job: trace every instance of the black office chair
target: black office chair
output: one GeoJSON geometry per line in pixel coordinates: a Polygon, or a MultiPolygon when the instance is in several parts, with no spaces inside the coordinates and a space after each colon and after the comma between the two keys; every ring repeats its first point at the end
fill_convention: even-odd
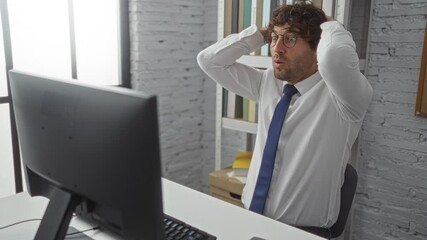
{"type": "Polygon", "coordinates": [[[358,176],[356,171],[352,165],[347,164],[345,172],[345,177],[343,185],[341,188],[341,203],[338,218],[335,224],[329,228],[311,227],[298,227],[301,229],[322,237],[329,239],[339,237],[344,230],[346,223],[352,204],[356,189],[357,185],[358,176]]]}

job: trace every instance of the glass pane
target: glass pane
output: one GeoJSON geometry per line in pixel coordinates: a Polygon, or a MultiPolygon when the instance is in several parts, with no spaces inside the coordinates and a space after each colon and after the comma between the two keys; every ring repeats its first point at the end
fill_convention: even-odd
{"type": "Polygon", "coordinates": [[[119,21],[118,14],[118,0],[74,0],[74,7],[75,31],[76,47],[77,69],[77,78],[82,81],[92,82],[93,83],[107,85],[117,85],[120,83],[119,76],[119,42],[118,25],[119,21]],[[103,6],[101,10],[99,6],[103,6]],[[96,12],[96,17],[93,16],[96,12]]]}
{"type": "Polygon", "coordinates": [[[8,96],[7,87],[6,71],[5,60],[4,46],[3,37],[3,32],[2,25],[0,22],[0,97],[8,96]]]}
{"type": "Polygon", "coordinates": [[[11,195],[15,193],[14,175],[13,168],[13,160],[12,149],[11,136],[10,123],[9,104],[0,104],[0,198],[6,196],[11,195]]]}
{"type": "Polygon", "coordinates": [[[8,1],[12,47],[13,60],[15,69],[61,78],[71,78],[71,60],[70,45],[68,4],[67,0],[15,0],[8,1]]]}

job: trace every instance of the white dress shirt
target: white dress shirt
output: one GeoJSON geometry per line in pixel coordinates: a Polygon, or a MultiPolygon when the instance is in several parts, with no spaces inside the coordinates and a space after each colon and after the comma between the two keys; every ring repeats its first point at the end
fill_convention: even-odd
{"type": "MultiPolygon", "coordinates": [[[[317,51],[318,72],[294,85],[300,91],[293,98],[287,113],[280,139],[270,188],[265,208],[264,215],[285,223],[297,226],[307,226],[330,227],[337,221],[340,205],[340,189],[342,185],[345,168],[350,156],[351,149],[360,129],[365,114],[372,97],[372,88],[359,69],[359,61],[351,35],[336,20],[321,24],[322,32],[317,51]]],[[[200,52],[198,56],[198,63],[208,76],[227,89],[246,98],[258,101],[258,127],[253,154],[246,185],[243,192],[242,201],[247,209],[250,206],[261,163],[269,126],[275,107],[282,95],[282,91],[286,82],[276,79],[272,68],[260,70],[235,62],[244,54],[248,54],[261,47],[264,43],[263,37],[256,26],[251,26],[240,33],[231,35],[200,52]]]]}

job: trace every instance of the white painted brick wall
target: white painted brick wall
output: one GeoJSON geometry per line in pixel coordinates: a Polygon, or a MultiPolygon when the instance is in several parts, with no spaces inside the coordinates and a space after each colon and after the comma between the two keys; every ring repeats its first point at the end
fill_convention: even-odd
{"type": "MultiPolygon", "coordinates": [[[[202,141],[202,147],[203,165],[201,173],[201,177],[203,181],[202,191],[206,193],[210,193],[208,178],[208,174],[214,170],[215,158],[215,125],[216,103],[216,84],[203,73],[203,92],[204,96],[203,103],[203,108],[204,112],[203,117],[203,129],[201,143],[202,141]]],[[[204,48],[214,43],[217,39],[217,10],[218,6],[217,1],[208,0],[204,0],[204,40],[201,47],[204,48]]]]}
{"type": "Polygon", "coordinates": [[[363,125],[360,144],[360,154],[358,162],[359,184],[354,205],[355,209],[352,230],[352,239],[360,240],[381,239],[393,240],[398,239],[419,240],[427,238],[427,119],[414,116],[415,102],[418,83],[424,32],[427,14],[427,0],[374,0],[373,18],[369,32],[371,40],[369,44],[370,50],[368,68],[366,74],[374,89],[374,96],[363,125]]]}
{"type": "Polygon", "coordinates": [[[213,171],[214,161],[214,145],[215,87],[206,77],[199,68],[196,61],[197,53],[210,43],[216,39],[216,28],[210,27],[217,22],[215,1],[203,1],[181,0],[177,1],[155,0],[135,0],[129,2],[130,19],[131,63],[132,87],[139,90],[158,95],[158,102],[161,142],[163,176],[167,178],[198,190],[206,190],[208,177],[207,172],[213,171]]]}

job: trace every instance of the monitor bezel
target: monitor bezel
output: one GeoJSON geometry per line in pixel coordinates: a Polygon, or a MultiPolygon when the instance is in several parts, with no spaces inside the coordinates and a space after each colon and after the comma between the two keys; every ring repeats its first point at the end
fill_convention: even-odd
{"type": "MultiPolygon", "coordinates": [[[[74,211],[81,217],[97,223],[120,234],[126,239],[164,239],[161,188],[160,150],[156,96],[117,87],[97,86],[72,80],[54,78],[15,70],[10,70],[12,104],[14,105],[18,134],[29,193],[33,196],[44,196],[50,199],[49,203],[35,239],[62,239],[74,211]],[[95,132],[84,135],[99,144],[103,142],[96,140],[98,132],[101,138],[108,138],[108,132],[114,128],[80,125],[81,115],[69,112],[80,110],[87,114],[85,121],[100,121],[104,124],[115,126],[109,119],[110,118],[121,122],[122,128],[127,129],[123,135],[117,134],[118,144],[126,144],[130,146],[119,148],[129,152],[120,153],[128,160],[112,160],[113,156],[118,157],[117,149],[111,150],[111,141],[106,144],[105,150],[112,156],[99,154],[99,157],[110,159],[112,167],[104,167],[101,160],[92,160],[82,155],[87,152],[96,156],[97,151],[88,150],[74,151],[80,138],[70,132],[81,126],[87,133],[93,127],[95,132]],[[74,168],[76,178],[69,182],[58,176],[72,176],[59,167],[57,175],[50,169],[41,169],[38,165],[44,159],[54,157],[45,152],[47,147],[34,142],[38,138],[45,141],[45,145],[55,146],[73,156],[66,160],[65,164],[72,160],[81,165],[78,169],[74,168]],[[91,180],[100,181],[97,177],[104,168],[107,176],[113,168],[120,172],[113,181],[101,182],[92,184],[91,180]],[[129,111],[129,119],[115,118],[108,110],[119,113],[129,111]],[[93,175],[84,172],[91,165],[103,166],[96,173],[92,167],[93,175]],[[86,105],[92,103],[95,107],[92,112],[86,105]],[[107,183],[116,189],[108,191],[107,183]],[[102,193],[90,194],[102,188],[102,193]],[[102,119],[100,115],[105,114],[110,117],[102,119]],[[77,180],[83,175],[84,181],[77,180]],[[146,168],[141,170],[142,164],[146,168]],[[74,141],[74,145],[68,143],[74,141]]],[[[71,164],[67,168],[73,168],[71,164]]]]}

